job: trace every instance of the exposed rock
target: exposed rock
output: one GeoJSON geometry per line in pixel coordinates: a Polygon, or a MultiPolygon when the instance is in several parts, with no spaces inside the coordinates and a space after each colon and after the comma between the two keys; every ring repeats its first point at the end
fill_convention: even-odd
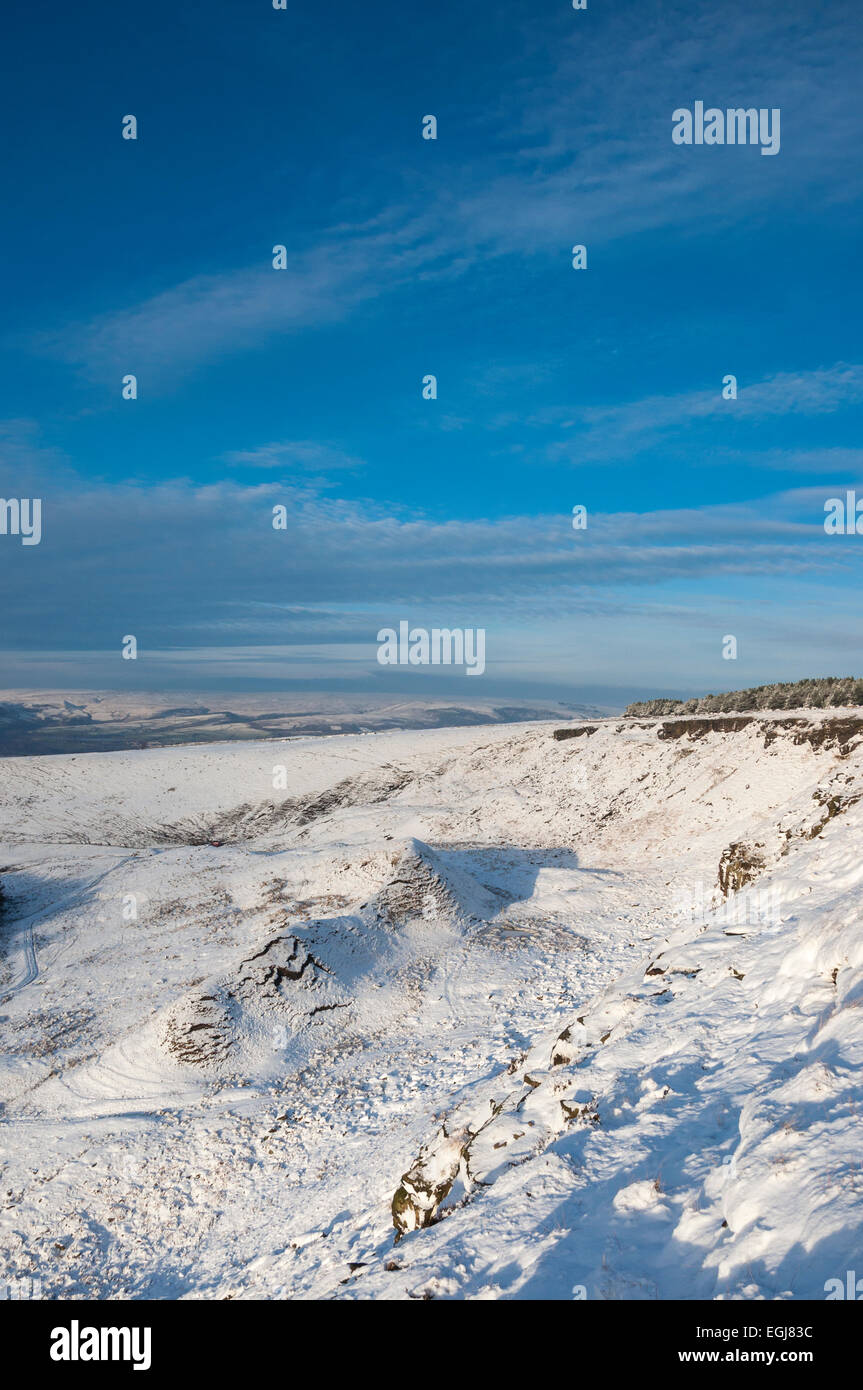
{"type": "Polygon", "coordinates": [[[742,842],[734,842],[723,851],[719,862],[718,877],[719,885],[724,897],[737,892],[755,879],[764,867],[764,859],[760,852],[762,845],[752,846],[742,842]]]}
{"type": "Polygon", "coordinates": [[[663,741],[687,737],[691,740],[699,739],[709,733],[733,733],[740,732],[755,722],[752,717],[740,716],[733,717],[694,718],[666,721],[659,726],[657,733],[658,738],[663,741]]]}
{"type": "Polygon", "coordinates": [[[176,1062],[217,1073],[229,1059],[236,1066],[253,1032],[263,1026],[271,1037],[274,1026],[285,1028],[294,1020],[307,1020],[328,1009],[346,1006],[328,979],[329,972],[295,936],[283,932],[238,964],[233,973],[204,981],[199,989],[184,996],[169,1009],[161,1029],[161,1044],[176,1062]]]}
{"type": "Polygon", "coordinates": [[[224,1062],[234,1044],[231,1029],[232,1020],[228,999],[220,993],[196,994],[180,1001],[169,1014],[163,1031],[163,1045],[177,1062],[196,1067],[209,1067],[224,1062]]]}
{"type": "Polygon", "coordinates": [[[386,800],[403,788],[412,780],[412,774],[409,770],[385,765],[378,769],[342,780],[322,793],[299,804],[293,818],[296,825],[305,826],[341,808],[377,804],[386,800]]]}
{"type": "Polygon", "coordinates": [[[595,1098],[583,1090],[577,1090],[569,1096],[561,1097],[560,1104],[567,1121],[571,1123],[581,1120],[595,1126],[600,1125],[600,1117],[596,1110],[595,1098]]]}
{"type": "Polygon", "coordinates": [[[579,1048],[572,1038],[572,1030],[569,1025],[560,1035],[556,1041],[552,1050],[551,1066],[554,1067],[569,1064],[577,1054],[579,1048]]]}
{"type": "Polygon", "coordinates": [[[462,1131],[423,1147],[413,1165],[402,1177],[392,1201],[392,1214],[397,1240],[410,1231],[427,1228],[434,1220],[439,1207],[449,1193],[457,1176],[468,1135],[462,1131]]]}
{"type": "Polygon", "coordinates": [[[442,863],[431,847],[413,838],[396,861],[393,876],[375,896],[370,905],[376,909],[379,915],[396,925],[419,919],[441,919],[453,924],[495,917],[501,908],[501,898],[469,875],[442,863]]]}
{"type": "Polygon", "coordinates": [[[829,795],[826,790],[819,788],[813,794],[813,798],[823,809],[823,813],[820,819],[805,832],[805,838],[810,839],[818,837],[824,828],[832,819],[846,811],[860,799],[860,795],[844,796],[839,794],[829,795]]]}

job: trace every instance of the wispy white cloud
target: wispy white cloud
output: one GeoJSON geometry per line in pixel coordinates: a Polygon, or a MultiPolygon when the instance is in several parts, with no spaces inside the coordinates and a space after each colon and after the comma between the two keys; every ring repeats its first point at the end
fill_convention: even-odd
{"type": "Polygon", "coordinates": [[[390,513],[380,506],[326,496],[313,486],[166,483],[158,486],[59,486],[51,475],[42,477],[43,541],[36,549],[5,545],[0,551],[7,646],[110,645],[130,631],[144,644],[337,640],[362,640],[382,614],[408,606],[471,614],[474,624],[514,614],[558,615],[611,594],[630,607],[658,586],[722,590],[730,582],[744,584],[754,596],[774,581],[791,587],[805,576],[813,583],[853,582],[861,564],[857,550],[824,536],[822,491],[813,488],[733,506],[592,515],[585,532],[573,532],[570,514],[449,521],[390,513]],[[275,504],[287,507],[287,530],[272,529],[275,504]]]}
{"type": "Polygon", "coordinates": [[[252,449],[228,451],[222,456],[226,462],[251,468],[272,470],[282,469],[288,472],[299,470],[316,470],[325,473],[335,470],[357,470],[366,466],[364,460],[332,444],[311,440],[299,440],[268,443],[252,449]]]}
{"type": "Polygon", "coordinates": [[[731,464],[746,464],[751,468],[758,468],[815,475],[828,475],[838,479],[863,478],[863,448],[826,447],[822,449],[779,448],[764,450],[717,449],[713,456],[713,461],[731,464]]]}
{"type": "Polygon", "coordinates": [[[842,1],[807,24],[805,45],[794,9],[706,7],[696,14],[687,4],[616,12],[602,16],[591,39],[568,19],[554,34],[554,62],[525,30],[534,75],[513,82],[498,109],[465,114],[472,130],[485,133],[486,153],[449,159],[444,177],[419,179],[417,192],[402,195],[372,219],[320,228],[314,243],[290,248],[287,271],[270,269],[270,248],[262,245],[258,262],[184,280],[144,300],[40,336],[34,345],[101,380],[122,370],[145,375],[149,390],[171,389],[188,369],[230,353],[257,348],[276,335],[340,322],[365,302],[425,279],[466,274],[481,258],[512,255],[560,257],[562,267],[573,240],[610,241],[666,227],[717,227],[810,197],[840,202],[860,193],[863,173],[849,153],[859,147],[863,116],[846,94],[855,89],[857,55],[847,41],[847,26],[855,11],[842,1]],[[723,104],[782,105],[783,145],[779,160],[764,160],[748,149],[681,149],[670,142],[670,112],[698,97],[723,104]]]}
{"type": "MultiPolygon", "coordinates": [[[[685,439],[687,429],[700,423],[722,417],[727,421],[757,421],[783,416],[820,416],[859,405],[863,398],[863,365],[839,363],[809,371],[778,373],[755,383],[739,379],[737,400],[723,399],[721,378],[712,389],[646,397],[619,405],[548,409],[537,414],[528,422],[545,429],[553,424],[567,435],[549,446],[549,456],[573,461],[629,457],[675,437],[685,439]]],[[[845,450],[844,467],[850,459],[845,450]]]]}

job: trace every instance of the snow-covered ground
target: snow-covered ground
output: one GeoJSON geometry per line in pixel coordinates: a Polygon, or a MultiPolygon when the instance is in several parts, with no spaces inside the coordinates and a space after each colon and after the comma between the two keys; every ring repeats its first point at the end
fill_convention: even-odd
{"type": "Polygon", "coordinates": [[[554,726],[532,724],[8,760],[0,763],[0,870],[5,896],[0,932],[0,1273],[5,1280],[37,1279],[45,1298],[517,1298],[824,1297],[824,1282],[860,1267],[863,1206],[863,933],[860,922],[863,732],[860,710],[720,721],[602,720],[553,739],[554,726]]]}

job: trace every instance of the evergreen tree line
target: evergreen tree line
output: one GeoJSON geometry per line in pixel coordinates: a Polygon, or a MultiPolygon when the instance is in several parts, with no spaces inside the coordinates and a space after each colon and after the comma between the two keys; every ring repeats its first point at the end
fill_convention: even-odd
{"type": "Polygon", "coordinates": [[[747,712],[752,710],[817,709],[852,706],[863,706],[863,679],[848,676],[811,678],[789,683],[775,683],[722,694],[712,694],[687,700],[660,698],[633,703],[627,706],[624,714],[630,717],[747,712]]]}

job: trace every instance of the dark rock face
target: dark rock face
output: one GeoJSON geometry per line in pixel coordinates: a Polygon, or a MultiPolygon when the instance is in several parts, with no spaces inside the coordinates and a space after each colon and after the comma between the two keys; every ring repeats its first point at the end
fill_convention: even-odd
{"type": "Polygon", "coordinates": [[[825,789],[819,788],[813,794],[813,798],[823,812],[819,820],[804,832],[805,839],[813,839],[820,835],[825,826],[835,817],[842,814],[861,799],[859,795],[844,795],[838,794],[830,795],[825,789]]]}
{"type": "MultiPolygon", "coordinates": [[[[854,741],[863,735],[863,717],[851,716],[813,720],[802,717],[764,719],[756,715],[718,715],[714,716],[692,716],[662,721],[656,725],[658,739],[665,741],[687,738],[692,741],[703,737],[710,733],[738,733],[755,724],[763,735],[765,748],[769,747],[784,734],[791,733],[791,743],[797,745],[808,744],[814,749],[836,749],[844,756],[850,752],[854,741]]],[[[554,731],[553,738],[559,740],[596,732],[597,726],[586,725],[573,728],[554,731]]],[[[650,728],[650,724],[633,724],[627,727],[650,728]]]]}
{"type": "MultiPolygon", "coordinates": [[[[797,729],[792,738],[792,742],[796,744],[807,743],[814,748],[823,748],[828,749],[836,747],[844,757],[850,750],[852,740],[863,734],[863,718],[850,717],[846,718],[826,720],[816,723],[808,723],[802,720],[781,720],[782,727],[789,728],[795,725],[804,725],[797,729]]],[[[765,734],[765,746],[769,745],[765,734]]]]}
{"type": "Polygon", "coordinates": [[[255,1027],[272,1033],[273,1027],[306,1020],[326,1010],[349,1007],[329,978],[331,974],[297,937],[285,932],[265,943],[254,955],[240,961],[231,973],[207,981],[175,1002],[168,1011],[161,1028],[160,1043],[175,1063],[217,1072],[241,1053],[255,1027]]]}
{"type": "Polygon", "coordinates": [[[733,733],[740,732],[754,722],[752,717],[734,717],[691,718],[664,722],[658,727],[657,736],[661,741],[676,739],[686,736],[692,740],[700,738],[711,732],[722,733],[733,733]]]}
{"type": "Polygon", "coordinates": [[[719,886],[724,896],[737,892],[755,879],[764,867],[764,859],[760,852],[763,846],[748,845],[744,842],[734,842],[723,851],[720,860],[718,874],[719,886]]]}
{"type": "Polygon", "coordinates": [[[458,1174],[469,1132],[465,1131],[451,1136],[444,1135],[442,1139],[423,1148],[412,1166],[402,1177],[392,1201],[392,1215],[397,1241],[407,1232],[426,1228],[434,1223],[440,1205],[448,1195],[458,1174]]]}

